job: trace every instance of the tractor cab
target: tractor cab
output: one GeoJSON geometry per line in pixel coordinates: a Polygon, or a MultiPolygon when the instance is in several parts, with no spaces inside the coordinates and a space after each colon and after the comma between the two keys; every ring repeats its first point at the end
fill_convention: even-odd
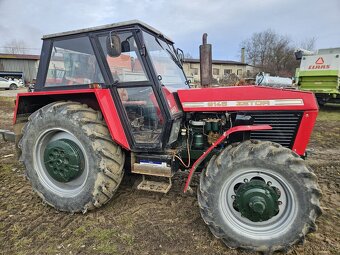
{"type": "Polygon", "coordinates": [[[110,89],[118,111],[121,115],[121,119],[131,148],[143,151],[153,149],[159,150],[178,138],[170,135],[172,124],[182,116],[181,110],[172,93],[181,88],[188,88],[188,84],[181,65],[181,56],[175,48],[172,41],[153,28],[138,21],[132,21],[103,26],[90,29],[74,31],[50,35],[43,37],[43,51],[36,91],[65,90],[94,87],[110,89]]]}

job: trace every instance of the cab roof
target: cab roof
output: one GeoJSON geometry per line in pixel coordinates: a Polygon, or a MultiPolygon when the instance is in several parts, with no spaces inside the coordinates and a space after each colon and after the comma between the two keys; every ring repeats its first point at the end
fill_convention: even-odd
{"type": "Polygon", "coordinates": [[[47,39],[77,34],[92,32],[96,31],[112,29],[121,28],[129,28],[135,26],[140,26],[158,35],[163,37],[167,40],[173,43],[172,39],[169,38],[163,35],[160,31],[145,23],[139,20],[129,20],[131,21],[127,21],[115,23],[87,28],[69,31],[44,35],[42,39],[44,40],[47,39]]]}

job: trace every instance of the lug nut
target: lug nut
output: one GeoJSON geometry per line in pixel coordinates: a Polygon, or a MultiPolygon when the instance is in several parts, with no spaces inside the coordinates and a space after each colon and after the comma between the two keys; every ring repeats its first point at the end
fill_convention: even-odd
{"type": "Polygon", "coordinates": [[[245,178],[244,181],[245,183],[248,182],[248,179],[245,178]]]}
{"type": "Polygon", "coordinates": [[[268,186],[271,186],[272,184],[269,180],[267,183],[268,186]]]}

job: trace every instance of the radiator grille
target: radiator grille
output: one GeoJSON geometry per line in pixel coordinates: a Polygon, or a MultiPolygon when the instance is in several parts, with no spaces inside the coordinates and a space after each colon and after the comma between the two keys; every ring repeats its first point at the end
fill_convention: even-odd
{"type": "Polygon", "coordinates": [[[302,112],[249,112],[245,114],[252,116],[254,120],[254,124],[268,124],[272,126],[272,130],[257,131],[253,131],[249,134],[251,139],[263,140],[272,141],[280,144],[285,147],[292,148],[299,125],[301,120],[302,112]]]}

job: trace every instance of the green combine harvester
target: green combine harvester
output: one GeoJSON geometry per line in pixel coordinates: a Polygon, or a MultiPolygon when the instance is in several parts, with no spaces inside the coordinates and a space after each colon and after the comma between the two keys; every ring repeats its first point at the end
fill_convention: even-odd
{"type": "Polygon", "coordinates": [[[328,49],[321,49],[314,53],[309,51],[301,50],[297,50],[295,53],[296,59],[301,60],[300,68],[296,69],[296,74],[298,85],[300,90],[314,92],[320,106],[326,103],[340,103],[340,48],[330,48],[328,49]]]}

